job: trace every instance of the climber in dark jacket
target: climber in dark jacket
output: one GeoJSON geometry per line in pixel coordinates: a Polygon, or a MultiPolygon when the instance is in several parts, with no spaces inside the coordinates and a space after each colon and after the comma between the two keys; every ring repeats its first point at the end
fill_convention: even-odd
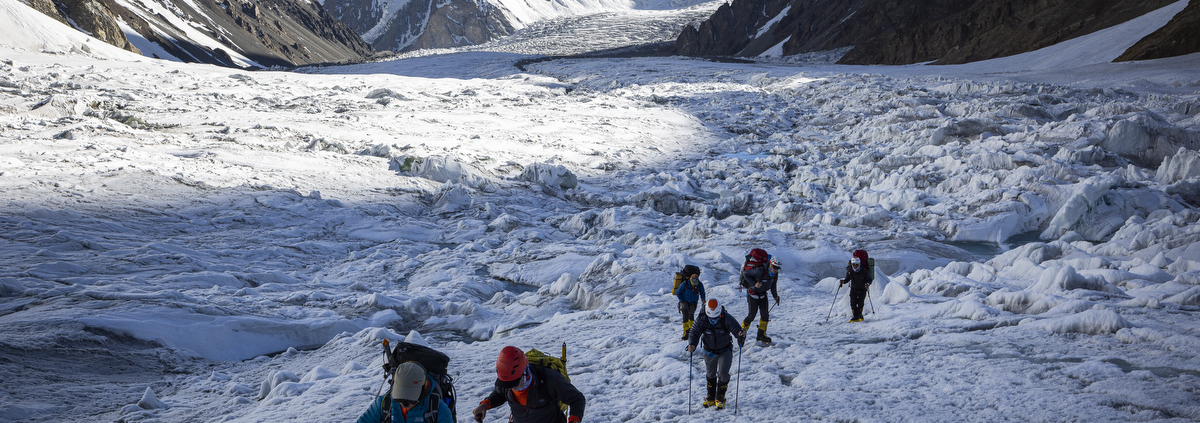
{"type": "Polygon", "coordinates": [[[873,276],[871,271],[864,265],[859,257],[853,257],[846,269],[847,271],[845,278],[839,281],[839,287],[844,284],[850,283],[850,291],[849,295],[851,308],[853,312],[853,316],[849,322],[859,322],[863,320],[863,312],[864,302],[870,285],[873,281],[873,276]]]}
{"type": "Polygon", "coordinates": [[[513,423],[578,423],[582,421],[586,401],[584,395],[556,370],[536,365],[530,365],[524,352],[514,346],[506,346],[501,352],[497,361],[497,378],[493,392],[472,411],[476,422],[482,422],[487,411],[507,402],[510,408],[513,423]],[[569,405],[569,413],[565,416],[559,406],[559,401],[569,405]]]}
{"type": "Polygon", "coordinates": [[[733,341],[736,336],[739,347],[744,344],[746,335],[735,318],[728,314],[722,306],[713,298],[706,302],[705,313],[692,328],[688,341],[687,351],[694,352],[698,344],[703,341],[704,358],[706,366],[707,395],[702,405],[706,407],[715,406],[719,409],[725,408],[725,396],[730,378],[729,372],[732,362],[733,341]]]}

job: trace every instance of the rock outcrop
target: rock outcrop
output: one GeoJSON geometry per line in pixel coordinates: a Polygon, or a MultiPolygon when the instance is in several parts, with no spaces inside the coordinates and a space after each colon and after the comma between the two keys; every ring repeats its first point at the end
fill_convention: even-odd
{"type": "Polygon", "coordinates": [[[1166,25],[1150,35],[1144,38],[1131,47],[1114,61],[1146,60],[1178,56],[1200,52],[1200,0],[1191,0],[1185,8],[1166,25]]]}
{"type": "Polygon", "coordinates": [[[390,0],[403,3],[396,8],[387,1],[365,0],[327,0],[325,4],[333,15],[354,29],[378,51],[393,51],[397,52],[433,48],[445,48],[479,44],[494,40],[512,34],[515,30],[502,11],[494,5],[485,0],[414,0],[408,1],[390,0]]]}
{"type": "Polygon", "coordinates": [[[773,49],[787,55],[849,49],[837,62],[845,64],[884,64],[895,65],[925,62],[952,64],[983,60],[1031,51],[1119,24],[1169,4],[1172,0],[912,0],[735,0],[723,6],[698,28],[685,29],[665,53],[698,56],[732,56],[753,57],[773,49]]]}
{"type": "Polygon", "coordinates": [[[287,67],[311,64],[358,61],[374,54],[374,50],[354,31],[327,12],[318,2],[299,0],[26,0],[30,6],[105,42],[152,57],[190,62],[199,62],[234,67],[287,67]],[[138,35],[132,42],[116,23],[121,20],[138,35]],[[162,10],[169,10],[174,16],[163,16],[162,10]]]}
{"type": "Polygon", "coordinates": [[[95,0],[26,0],[26,4],[39,11],[111,45],[133,52],[141,54],[140,50],[130,43],[118,25],[112,10],[103,2],[95,0]]]}

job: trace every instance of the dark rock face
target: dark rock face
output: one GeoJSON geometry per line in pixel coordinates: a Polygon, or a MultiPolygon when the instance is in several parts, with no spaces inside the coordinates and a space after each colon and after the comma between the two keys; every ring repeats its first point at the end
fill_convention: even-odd
{"type": "Polygon", "coordinates": [[[1182,12],[1176,15],[1168,24],[1141,40],[1113,61],[1147,60],[1177,56],[1200,52],[1200,0],[1191,0],[1182,12]]]}
{"type": "MultiPolygon", "coordinates": [[[[118,16],[140,36],[174,58],[187,62],[199,62],[235,67],[241,66],[232,55],[243,56],[262,66],[292,66],[321,63],[357,61],[374,54],[374,50],[352,30],[329,14],[319,3],[305,0],[148,0],[126,3],[134,7],[157,1],[175,13],[175,17],[188,23],[189,28],[180,28],[165,17],[148,9],[132,10],[113,0],[28,0],[32,2],[56,2],[52,16],[78,24],[77,28],[107,42],[134,51],[138,50],[127,39],[116,23],[118,16]]],[[[154,58],[160,53],[146,52],[154,58]]],[[[44,5],[36,8],[46,13],[44,5]]]]}
{"type": "Polygon", "coordinates": [[[956,64],[1007,56],[1041,48],[1118,24],[1169,4],[1171,0],[759,0],[735,0],[727,7],[722,7],[697,29],[684,30],[678,37],[673,50],[665,53],[700,56],[756,56],[781,43],[784,56],[852,47],[838,62],[845,64],[908,64],[933,61],[937,64],[956,64]]]}
{"type": "Polygon", "coordinates": [[[327,0],[326,5],[334,16],[346,23],[370,42],[376,50],[397,52],[431,48],[444,48],[478,44],[497,39],[512,34],[515,30],[500,10],[485,0],[452,0],[448,2],[433,0],[413,0],[406,3],[394,14],[387,14],[384,9],[387,5],[374,0],[327,0]]]}

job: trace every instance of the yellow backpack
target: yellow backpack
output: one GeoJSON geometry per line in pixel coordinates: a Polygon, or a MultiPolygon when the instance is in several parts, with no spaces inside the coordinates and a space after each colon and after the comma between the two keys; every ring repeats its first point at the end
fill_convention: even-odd
{"type": "MultiPolygon", "coordinates": [[[[562,357],[560,358],[548,355],[536,349],[531,348],[525,354],[529,363],[535,365],[553,369],[557,371],[570,383],[570,379],[565,366],[566,343],[562,343],[562,357]]],[[[568,411],[568,405],[560,401],[559,404],[560,408],[564,413],[568,411]]]]}

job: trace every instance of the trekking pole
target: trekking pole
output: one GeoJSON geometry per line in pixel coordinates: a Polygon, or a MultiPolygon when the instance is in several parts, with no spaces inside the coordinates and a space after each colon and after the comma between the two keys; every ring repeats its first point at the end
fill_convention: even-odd
{"type": "Polygon", "coordinates": [[[874,314],[875,312],[874,305],[873,307],[873,302],[870,297],[869,290],[868,288],[867,295],[867,296],[872,308],[872,313],[870,314],[874,314]]]}
{"type": "Polygon", "coordinates": [[[840,290],[841,284],[839,284],[831,305],[829,312],[827,316],[826,322],[828,322],[829,317],[831,316],[832,310],[837,301],[836,302],[837,297],[840,292],[840,290]]]}
{"type": "Polygon", "coordinates": [[[740,391],[740,370],[741,366],[742,346],[739,346],[737,380],[735,384],[735,417],[738,412],[738,399],[740,391]]]}
{"type": "Polygon", "coordinates": [[[691,415],[692,411],[692,389],[693,385],[694,363],[693,358],[694,352],[689,352],[689,397],[688,403],[689,409],[688,414],[691,415]]]}

